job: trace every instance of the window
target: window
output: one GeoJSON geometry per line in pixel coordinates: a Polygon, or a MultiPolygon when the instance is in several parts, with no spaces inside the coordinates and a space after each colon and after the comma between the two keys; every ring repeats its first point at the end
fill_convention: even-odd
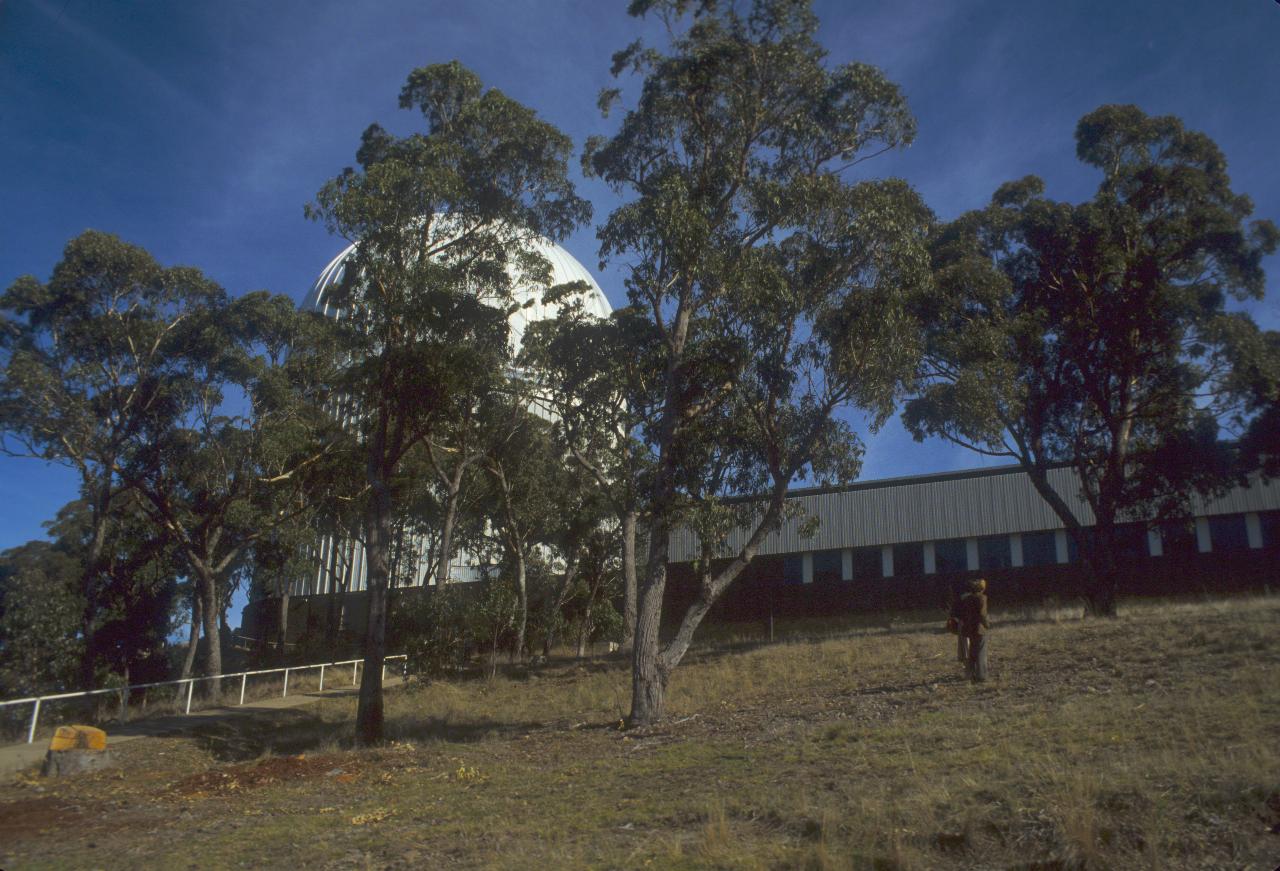
{"type": "Polygon", "coordinates": [[[1137,559],[1149,556],[1150,552],[1145,524],[1139,523],[1128,523],[1119,525],[1115,529],[1117,555],[1123,558],[1137,559]]]}
{"type": "Polygon", "coordinates": [[[1057,563],[1056,536],[1054,531],[1039,531],[1041,532],[1023,533],[1022,539],[1023,565],[1029,567],[1051,565],[1057,563]]]}
{"type": "Polygon", "coordinates": [[[924,573],[923,548],[921,542],[893,545],[893,567],[895,576],[911,576],[920,575],[924,573]]]}
{"type": "Polygon", "coordinates": [[[1078,532],[1078,537],[1067,530],[1068,552],[1068,562],[1075,563],[1081,561],[1081,547],[1088,549],[1092,547],[1094,539],[1094,527],[1083,527],[1078,532]]]}
{"type": "Polygon", "coordinates": [[[1184,520],[1168,521],[1160,525],[1160,533],[1162,541],[1162,549],[1164,557],[1193,555],[1198,552],[1194,522],[1189,518],[1184,520]]]}
{"type": "Polygon", "coordinates": [[[842,555],[840,550],[824,550],[815,552],[812,557],[813,567],[813,582],[839,582],[842,578],[842,555]]]}
{"type": "Polygon", "coordinates": [[[981,537],[977,540],[978,547],[979,569],[984,570],[994,570],[1008,568],[1012,565],[1011,545],[1009,536],[1005,535],[981,537]]]}
{"type": "Polygon", "coordinates": [[[964,538],[937,541],[934,545],[936,570],[939,573],[950,573],[966,571],[968,567],[967,544],[964,538]]]}
{"type": "Polygon", "coordinates": [[[853,569],[852,576],[854,580],[862,580],[877,579],[883,577],[883,560],[881,548],[877,546],[866,546],[853,549],[852,554],[853,569]]]}
{"type": "Polygon", "coordinates": [[[786,555],[783,559],[783,565],[782,580],[784,584],[803,584],[803,569],[802,556],[799,554],[786,555]]]}
{"type": "Polygon", "coordinates": [[[1270,549],[1280,549],[1280,511],[1267,511],[1259,513],[1263,547],[1270,549]]]}
{"type": "Polygon", "coordinates": [[[1211,516],[1208,520],[1211,544],[1213,552],[1234,552],[1248,549],[1248,541],[1246,521],[1243,514],[1211,516]]]}

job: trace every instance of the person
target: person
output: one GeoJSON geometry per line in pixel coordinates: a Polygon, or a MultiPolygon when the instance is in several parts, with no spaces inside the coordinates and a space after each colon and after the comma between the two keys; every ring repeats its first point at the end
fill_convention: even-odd
{"type": "Polygon", "coordinates": [[[986,636],[990,626],[988,616],[988,599],[986,593],[987,583],[985,579],[979,578],[970,582],[969,589],[957,602],[957,616],[961,637],[967,639],[966,673],[973,682],[984,682],[987,676],[987,640],[986,636]]]}
{"type": "Polygon", "coordinates": [[[968,639],[960,630],[960,617],[959,606],[960,600],[967,590],[967,586],[962,580],[952,584],[949,602],[949,615],[946,625],[947,630],[957,636],[957,661],[963,665],[967,664],[968,654],[968,639]]]}

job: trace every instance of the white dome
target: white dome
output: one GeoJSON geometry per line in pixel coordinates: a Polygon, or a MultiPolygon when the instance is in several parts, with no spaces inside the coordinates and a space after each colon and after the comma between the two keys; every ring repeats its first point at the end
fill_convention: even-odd
{"type": "MultiPolygon", "coordinates": [[[[608,317],[612,309],[606,297],[593,277],[581,263],[562,247],[544,238],[540,238],[531,244],[551,265],[551,285],[582,281],[590,287],[582,299],[586,312],[602,318],[608,317]]],[[[532,322],[555,317],[561,307],[557,304],[547,305],[542,302],[541,289],[517,283],[513,290],[513,300],[523,306],[510,316],[511,343],[513,351],[518,351],[527,325],[532,322]]],[[[303,303],[304,308],[316,310],[331,316],[337,316],[337,310],[329,305],[328,292],[342,281],[347,263],[357,248],[357,243],[348,246],[331,261],[319,275],[303,303]]]]}

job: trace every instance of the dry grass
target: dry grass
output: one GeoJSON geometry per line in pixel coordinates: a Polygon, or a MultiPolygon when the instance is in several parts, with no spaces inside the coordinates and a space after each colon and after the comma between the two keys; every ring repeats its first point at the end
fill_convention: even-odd
{"type": "Polygon", "coordinates": [[[62,819],[87,804],[116,809],[67,833],[35,826],[0,828],[0,866],[172,867],[198,855],[204,868],[290,864],[329,867],[599,867],[885,869],[974,868],[1272,868],[1280,854],[1280,771],[1280,599],[1132,606],[1116,621],[1053,620],[998,626],[991,641],[992,682],[976,687],[961,680],[950,637],[932,630],[871,632],[739,650],[714,645],[697,652],[673,677],[666,725],[636,732],[619,731],[630,679],[622,662],[562,663],[483,681],[416,685],[388,696],[388,725],[395,744],[375,750],[348,751],[354,702],[337,700],[224,733],[120,745],[131,766],[123,777],[97,774],[82,782],[0,787],[0,817],[19,818],[28,801],[60,802],[62,819]],[[198,782],[243,784],[185,797],[171,785],[208,770],[237,772],[198,782]],[[267,776],[282,757],[263,755],[267,749],[323,759],[279,768],[297,776],[267,776]]]}

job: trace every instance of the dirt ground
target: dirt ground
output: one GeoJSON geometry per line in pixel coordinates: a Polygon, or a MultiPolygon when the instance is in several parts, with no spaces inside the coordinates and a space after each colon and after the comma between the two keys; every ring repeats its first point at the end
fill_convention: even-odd
{"type": "Polygon", "coordinates": [[[374,749],[346,750],[353,704],[348,701],[205,728],[196,735],[140,739],[116,748],[117,768],[72,779],[48,780],[27,772],[0,786],[0,868],[448,867],[1011,868],[1272,868],[1280,857],[1280,601],[1269,599],[1139,611],[1117,621],[1081,621],[998,628],[991,641],[993,681],[977,687],[963,681],[948,637],[933,631],[704,652],[678,670],[666,723],[648,730],[622,731],[617,718],[624,663],[561,664],[503,680],[402,689],[388,706],[393,743],[374,749]]]}

